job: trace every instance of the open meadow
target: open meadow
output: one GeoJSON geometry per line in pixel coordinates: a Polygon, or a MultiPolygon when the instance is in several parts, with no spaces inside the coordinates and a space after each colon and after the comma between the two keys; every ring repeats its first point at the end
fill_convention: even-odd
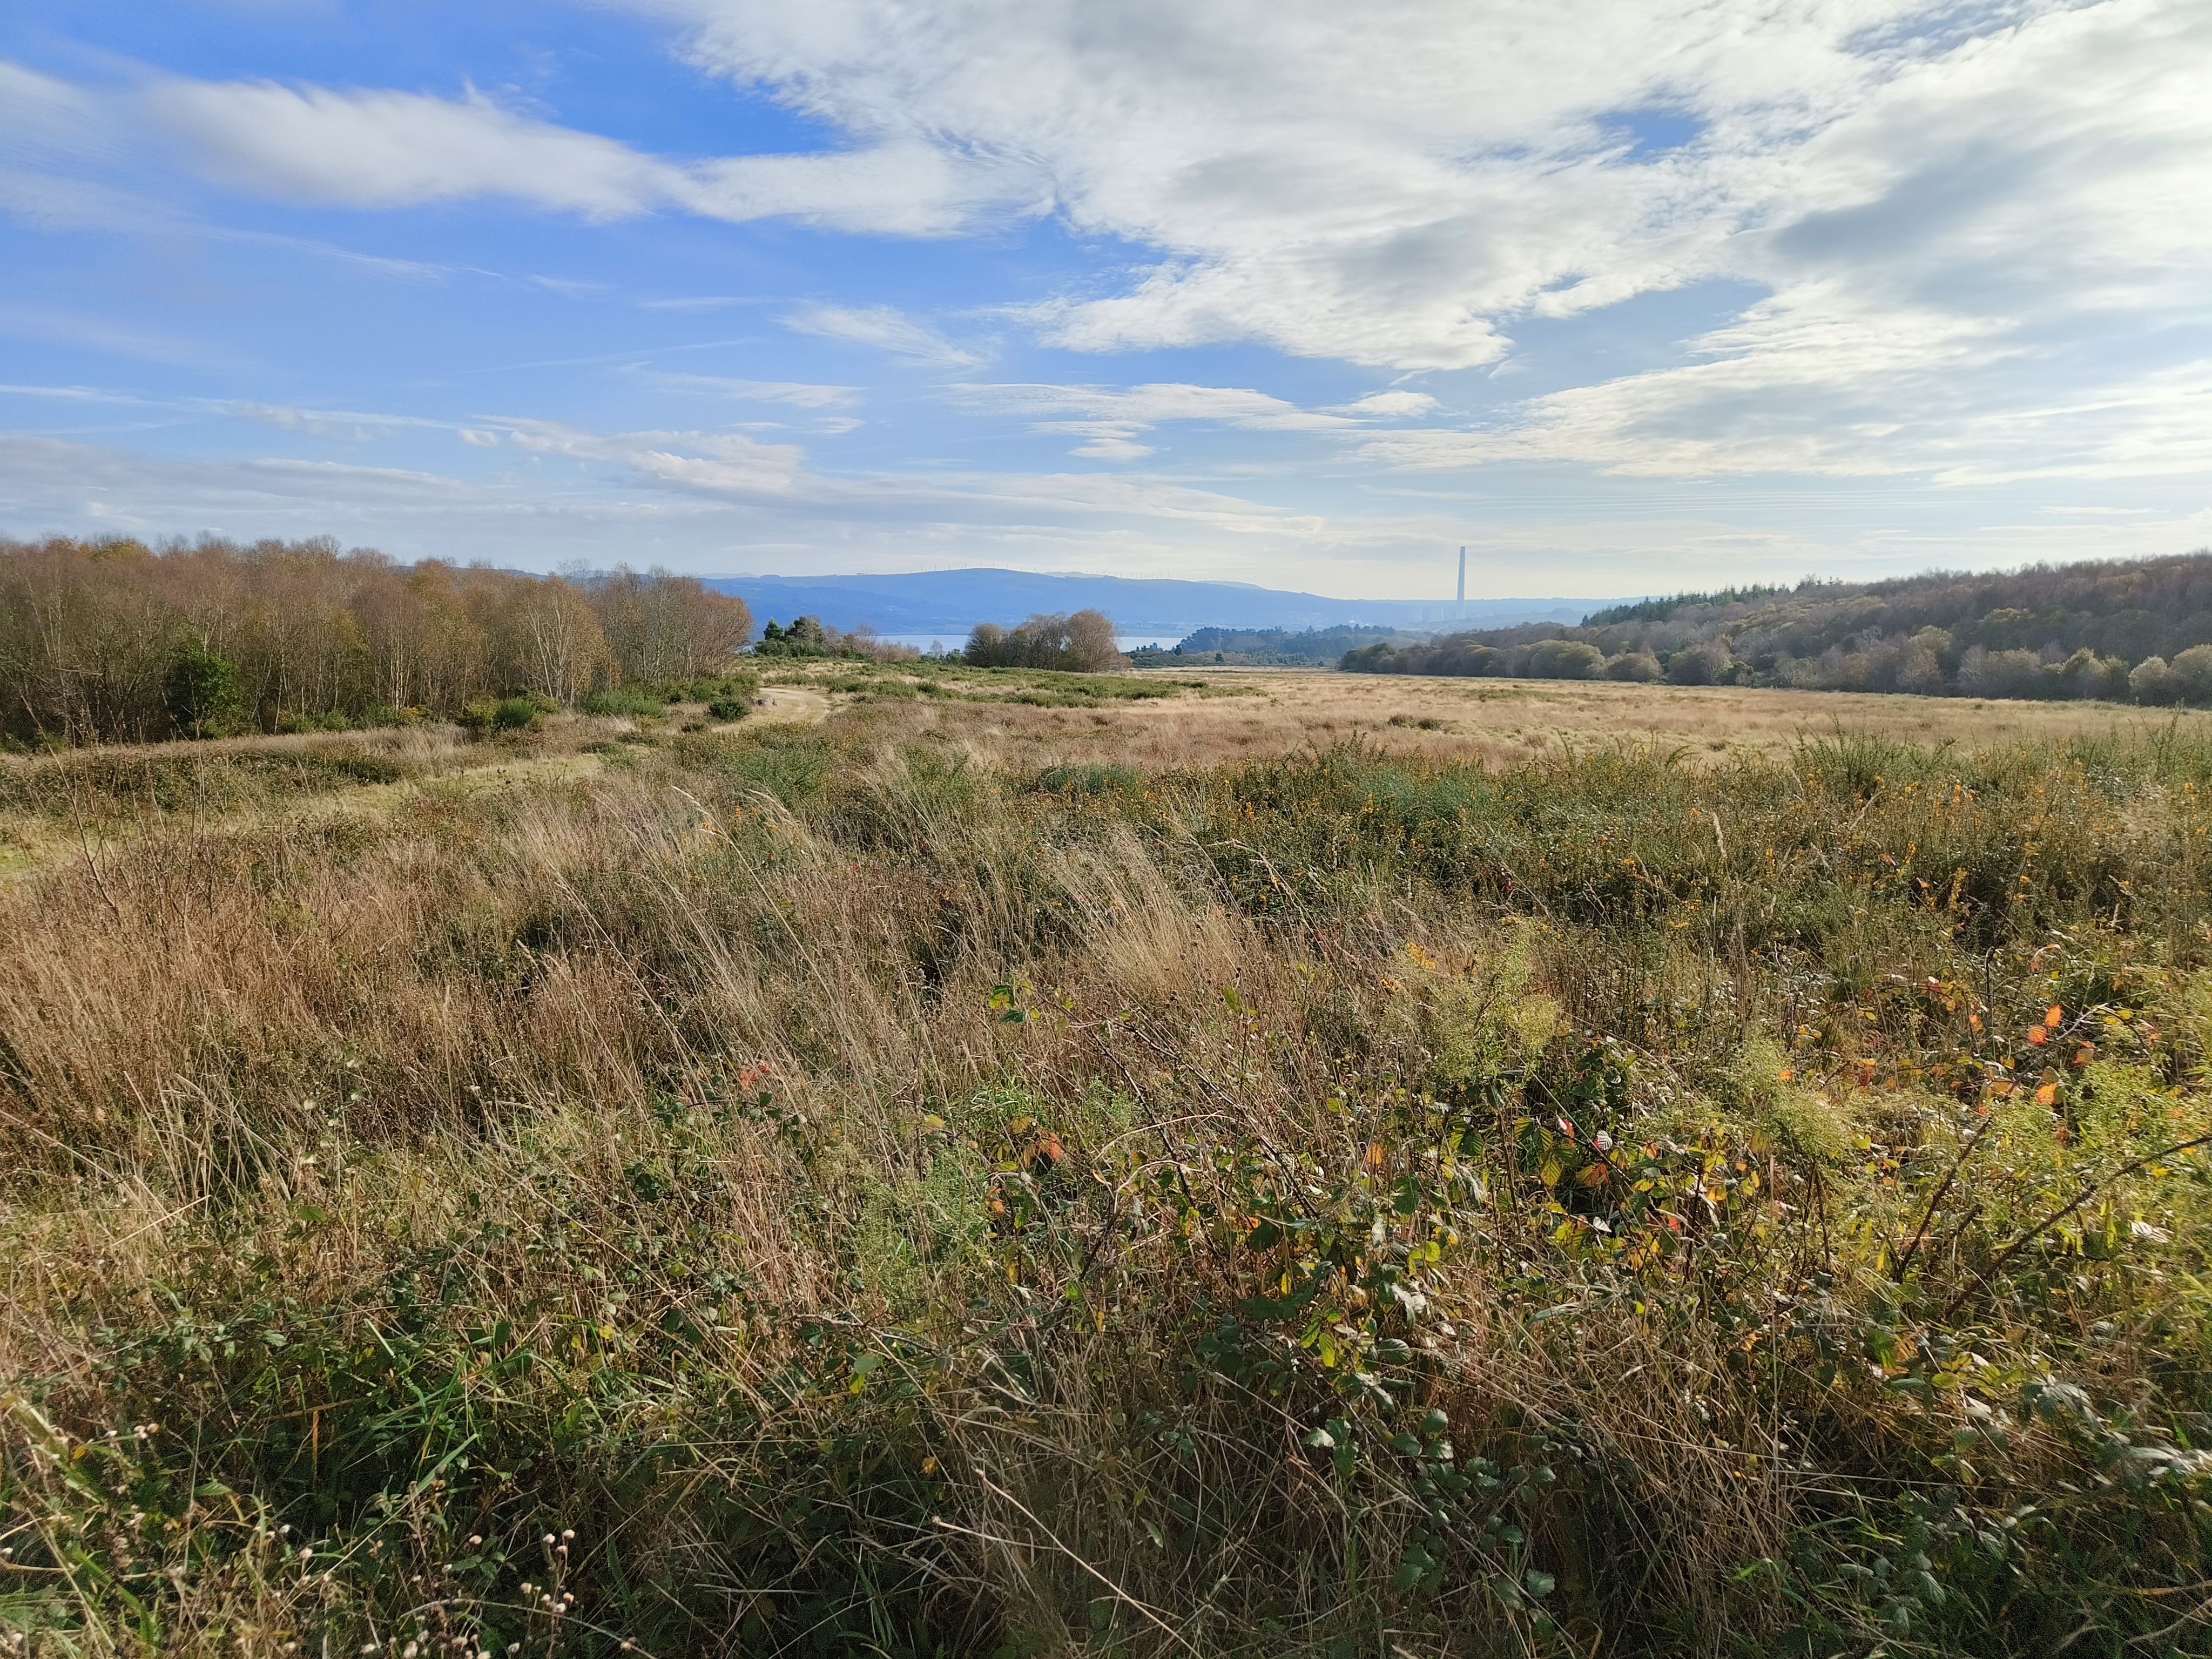
{"type": "MultiPolygon", "coordinates": [[[[942,732],[1004,764],[1036,764],[1091,758],[1170,767],[1211,765],[1358,739],[1405,755],[1497,765],[1626,744],[1703,763],[1716,757],[1782,755],[1805,739],[1843,731],[1919,745],[1984,750],[2028,742],[2212,732],[2212,710],[2143,708],[2099,702],[2034,702],[1565,680],[1357,676],[1321,670],[1205,667],[1093,684],[1123,689],[1121,694],[1076,699],[1018,690],[997,692],[989,715],[930,692],[945,672],[893,664],[856,672],[852,665],[823,665],[799,682],[830,686],[841,704],[866,699],[898,733],[942,732]],[[1182,693],[1176,696],[1143,695],[1147,680],[1182,693]]],[[[971,678],[956,670],[951,685],[971,678]]]]}
{"type": "Polygon", "coordinates": [[[1128,1656],[2186,1655],[2212,1644],[2212,715],[2095,705],[1207,668],[1118,677],[834,662],[773,668],[741,722],[690,704],[471,734],[446,725],[0,757],[0,1654],[1128,1656]]]}

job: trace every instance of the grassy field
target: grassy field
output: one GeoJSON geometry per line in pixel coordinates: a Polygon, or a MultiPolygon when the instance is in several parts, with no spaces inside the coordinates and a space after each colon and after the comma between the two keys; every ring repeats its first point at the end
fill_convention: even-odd
{"type": "Polygon", "coordinates": [[[1205,671],[1153,680],[830,665],[771,678],[754,720],[575,719],[474,743],[444,727],[9,760],[0,793],[0,1655],[1212,1655],[2201,1654],[2212,1631],[2212,732],[2100,707],[1205,671]]]}
{"type": "Polygon", "coordinates": [[[1203,766],[1358,738],[1401,754],[1499,764],[1627,743],[1689,757],[1784,754],[1806,737],[1843,730],[1922,745],[1953,744],[1970,750],[2076,738],[2146,738],[2154,733],[2212,734],[2212,711],[2142,709],[2114,703],[2024,702],[1589,682],[1355,676],[1315,670],[1203,667],[1170,676],[1132,678],[1146,690],[1164,685],[1177,695],[1138,700],[1038,696],[1031,688],[994,686],[989,677],[895,666],[816,675],[817,684],[840,685],[839,702],[870,701],[881,724],[907,738],[937,733],[957,738],[981,758],[1016,766],[1091,757],[1157,767],[1203,766]],[[934,678],[963,689],[987,707],[915,693],[934,678]]]}

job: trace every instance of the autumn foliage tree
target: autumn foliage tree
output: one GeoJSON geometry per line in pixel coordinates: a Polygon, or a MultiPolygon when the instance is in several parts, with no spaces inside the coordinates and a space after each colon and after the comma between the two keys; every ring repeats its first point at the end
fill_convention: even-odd
{"type": "Polygon", "coordinates": [[[1117,647],[1110,620],[1096,610],[1082,610],[1070,615],[1034,615],[1011,631],[990,622],[978,624],[971,633],[963,654],[970,665],[988,667],[1012,666],[1095,672],[1127,665],[1117,647]]]}
{"type": "Polygon", "coordinates": [[[135,540],[38,542],[0,541],[0,733],[19,743],[76,743],[339,726],[397,718],[404,710],[450,716],[477,699],[534,695],[566,706],[603,686],[707,676],[724,670],[750,633],[744,603],[661,570],[545,577],[433,560],[406,566],[371,550],[343,550],[331,538],[240,544],[214,539],[154,549],[135,540]]]}
{"type": "Polygon", "coordinates": [[[1447,635],[1417,642],[1380,641],[1349,650],[1340,663],[1346,671],[1383,673],[1585,678],[1569,649],[1597,653],[1607,678],[1663,678],[1680,685],[1735,684],[1984,697],[2106,700],[2212,706],[2212,550],[2166,557],[2080,562],[1986,573],[1936,572],[1867,584],[1808,580],[1795,587],[1755,586],[1643,600],[1592,611],[1576,627],[1546,623],[1447,635]]]}
{"type": "Polygon", "coordinates": [[[753,619],[743,599],[707,588],[698,579],[656,569],[641,574],[624,566],[610,572],[584,575],[578,583],[594,613],[622,677],[627,684],[690,680],[719,672],[750,641],[753,619]]]}

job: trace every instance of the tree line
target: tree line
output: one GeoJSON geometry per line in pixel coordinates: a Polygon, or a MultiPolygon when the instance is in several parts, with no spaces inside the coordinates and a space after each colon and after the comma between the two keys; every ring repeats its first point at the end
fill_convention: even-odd
{"type": "Polygon", "coordinates": [[[1021,667],[1097,672],[1127,665],[1117,647],[1112,623],[1103,612],[1087,608],[1067,615],[1034,615],[1011,630],[994,623],[980,623],[971,632],[963,654],[969,665],[983,667],[1021,667]]]}
{"type": "Polygon", "coordinates": [[[1133,654],[1133,660],[1144,665],[1177,665],[1194,659],[1243,665],[1322,665],[1340,659],[1347,651],[1387,641],[1410,643],[1418,639],[1388,625],[1348,623],[1323,628],[1293,629],[1243,629],[1214,626],[1197,629],[1165,651],[1147,647],[1133,654]]]}
{"type": "Polygon", "coordinates": [[[571,572],[548,577],[432,560],[408,566],[368,548],[343,550],[331,538],[241,544],[214,538],[154,548],[138,541],[56,538],[33,543],[0,539],[0,736],[19,744],[132,740],[391,722],[414,713],[453,718],[483,700],[529,696],[566,707],[611,687],[687,682],[724,673],[750,638],[751,617],[743,600],[664,571],[571,572]]]}
{"type": "Polygon", "coordinates": [[[1538,625],[1454,634],[1413,644],[1379,642],[1346,652],[1340,665],[1350,672],[1740,684],[2014,698],[2097,698],[2153,705],[2212,704],[2212,551],[2153,559],[2031,567],[2006,573],[1937,573],[1861,585],[1809,579],[1793,588],[1745,588],[1638,602],[1592,613],[1579,626],[1538,625]]]}
{"type": "Polygon", "coordinates": [[[771,617],[753,647],[755,656],[793,659],[835,659],[886,662],[917,660],[922,653],[915,647],[878,638],[871,626],[865,623],[848,632],[823,623],[816,617],[801,614],[785,628],[771,617]]]}

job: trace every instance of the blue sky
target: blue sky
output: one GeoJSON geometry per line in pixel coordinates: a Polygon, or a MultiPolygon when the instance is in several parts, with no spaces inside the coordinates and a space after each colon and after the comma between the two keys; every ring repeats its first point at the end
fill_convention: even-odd
{"type": "Polygon", "coordinates": [[[1484,595],[1609,595],[1749,580],[2186,550],[2212,539],[2212,10],[2197,0],[1900,4],[1887,0],[1641,0],[1636,4],[1300,0],[486,0],[467,6],[350,0],[18,1],[0,21],[0,531],[334,536],[401,556],[799,574],[976,565],[1230,579],[1379,598],[1447,593],[1461,543],[1484,595]]]}

